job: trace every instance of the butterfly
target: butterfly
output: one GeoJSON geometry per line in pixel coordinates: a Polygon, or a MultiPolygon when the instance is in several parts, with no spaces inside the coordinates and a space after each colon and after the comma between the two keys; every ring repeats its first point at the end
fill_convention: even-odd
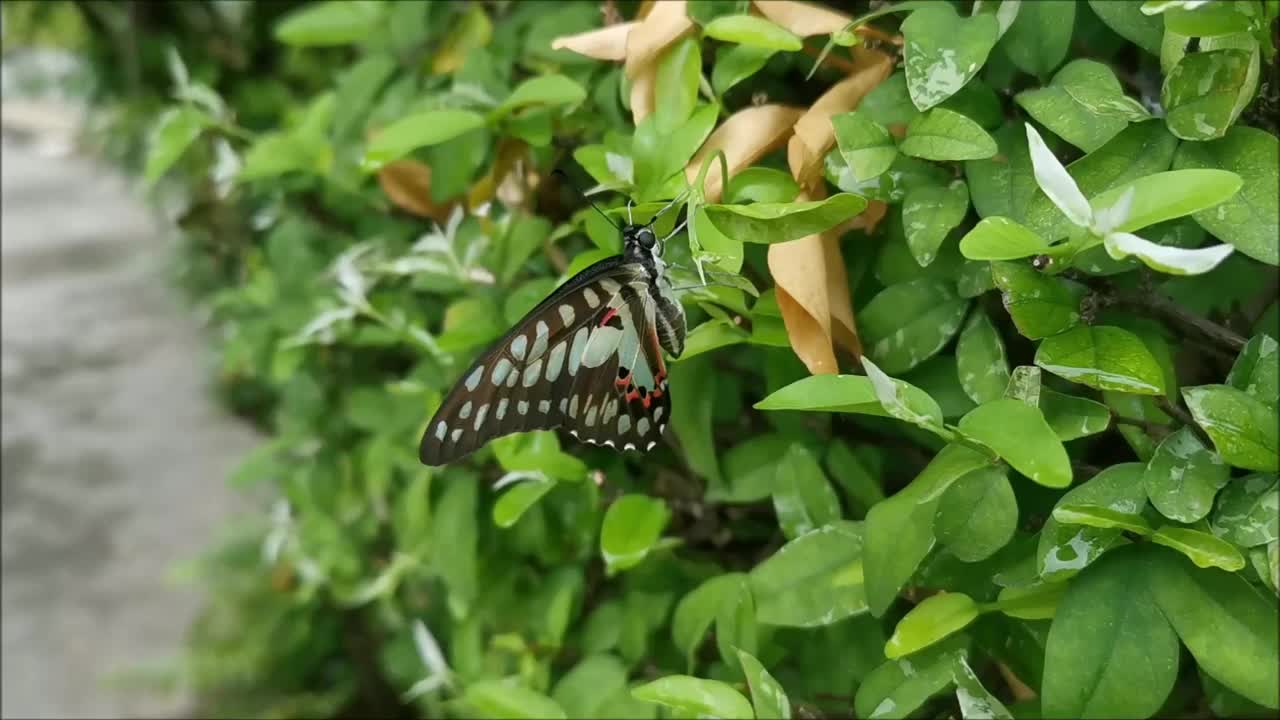
{"type": "Polygon", "coordinates": [[[684,349],[686,326],[684,311],[666,275],[662,254],[666,241],[684,228],[684,222],[663,240],[657,238],[652,225],[682,198],[675,198],[646,224],[614,224],[622,234],[622,254],[595,262],[555,290],[477,358],[448,393],[424,431],[419,454],[422,464],[436,466],[460,459],[495,438],[518,432],[564,427],[578,440],[619,450],[651,450],[661,438],[670,418],[671,404],[664,350],[677,359],[684,349]]]}

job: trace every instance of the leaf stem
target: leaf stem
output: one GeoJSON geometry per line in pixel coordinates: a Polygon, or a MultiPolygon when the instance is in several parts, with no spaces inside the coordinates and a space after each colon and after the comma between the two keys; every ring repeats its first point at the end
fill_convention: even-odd
{"type": "Polygon", "coordinates": [[[1145,312],[1180,328],[1193,330],[1202,336],[1234,354],[1242,350],[1247,340],[1226,327],[1190,312],[1157,292],[1146,293],[1142,292],[1115,290],[1111,295],[1115,302],[1145,312]]]}

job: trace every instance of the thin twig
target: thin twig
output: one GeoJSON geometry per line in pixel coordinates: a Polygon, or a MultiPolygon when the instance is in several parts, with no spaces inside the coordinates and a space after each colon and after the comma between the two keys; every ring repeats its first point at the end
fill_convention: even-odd
{"type": "Polygon", "coordinates": [[[1176,404],[1170,401],[1163,395],[1152,396],[1154,402],[1160,410],[1181,422],[1192,430],[1206,447],[1213,447],[1212,440],[1198,424],[1190,413],[1176,404]]]}
{"type": "Polygon", "coordinates": [[[1193,330],[1232,353],[1237,353],[1245,346],[1246,339],[1226,327],[1190,312],[1157,292],[1147,293],[1137,293],[1130,291],[1113,291],[1113,297],[1118,303],[1148,313],[1180,328],[1193,330]]]}

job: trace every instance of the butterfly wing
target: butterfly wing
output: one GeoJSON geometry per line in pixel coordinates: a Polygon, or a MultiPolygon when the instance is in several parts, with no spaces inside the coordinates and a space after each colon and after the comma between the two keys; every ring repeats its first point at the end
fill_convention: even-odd
{"type": "Polygon", "coordinates": [[[580,371],[564,399],[565,424],[572,435],[588,443],[604,445],[622,450],[651,449],[661,436],[670,415],[667,375],[655,326],[655,303],[649,292],[646,279],[642,278],[618,284],[609,279],[603,280],[606,290],[616,290],[617,303],[597,315],[580,362],[586,372],[580,371]]]}
{"type": "MultiPolygon", "coordinates": [[[[619,377],[617,351],[633,347],[614,332],[622,317],[632,318],[635,287],[644,285],[645,270],[616,256],[602,261],[584,270],[530,311],[510,332],[484,352],[463,374],[428,424],[420,446],[420,460],[426,465],[442,465],[471,453],[491,439],[516,432],[554,428],[568,423],[575,428],[586,415],[571,401],[575,393],[601,385],[600,376],[611,372],[610,383],[619,377]]],[[[626,440],[614,446],[624,447],[626,440]]]]}

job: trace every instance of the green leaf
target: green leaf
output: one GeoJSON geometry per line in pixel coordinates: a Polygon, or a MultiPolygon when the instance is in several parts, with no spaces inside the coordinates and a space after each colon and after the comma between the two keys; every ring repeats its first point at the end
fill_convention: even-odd
{"type": "Polygon", "coordinates": [[[956,359],[959,380],[966,394],[976,403],[980,404],[1002,397],[1010,376],[1003,342],[985,312],[975,311],[960,336],[956,348],[956,359]]]}
{"type": "Polygon", "coordinates": [[[563,75],[553,74],[530,78],[521,83],[506,100],[493,111],[493,116],[497,118],[503,117],[518,109],[533,105],[575,105],[586,99],[586,90],[577,82],[563,75]]]}
{"type": "Polygon", "coordinates": [[[1113,551],[1083,572],[1070,585],[1055,614],[1046,645],[1042,701],[1043,716],[1058,718],[1089,717],[1150,717],[1160,709],[1172,689],[1177,676],[1179,653],[1178,638],[1151,596],[1152,586],[1143,575],[1146,561],[1145,547],[1129,546],[1113,551]]]}
{"type": "Polygon", "coordinates": [[[1221,49],[1212,51],[1191,53],[1182,58],[1165,78],[1161,95],[1162,104],[1167,109],[1166,122],[1172,134],[1185,140],[1209,140],[1223,137],[1252,97],[1257,87],[1259,70],[1257,51],[1250,52],[1237,49],[1221,49]]]}
{"type": "Polygon", "coordinates": [[[700,107],[681,125],[673,131],[664,131],[656,114],[646,118],[637,127],[633,140],[633,157],[635,182],[642,199],[650,199],[661,191],[666,180],[682,169],[714,129],[719,110],[717,106],[708,104],[700,107]]]}
{"type": "Polygon", "coordinates": [[[694,36],[686,36],[665,50],[658,64],[654,93],[654,115],[657,128],[665,134],[682,125],[689,119],[697,103],[702,61],[700,42],[694,36]]]}
{"type": "Polygon", "coordinates": [[[1142,340],[1129,331],[1109,326],[1078,326],[1067,331],[1043,340],[1035,355],[1035,363],[1043,369],[1067,380],[1098,389],[1150,395],[1163,395],[1166,389],[1164,375],[1157,361],[1142,340]]]}
{"type": "Polygon", "coordinates": [[[786,457],[777,467],[776,481],[772,495],[774,509],[785,537],[793,539],[840,519],[841,511],[839,501],[817,461],[802,445],[793,444],[788,451],[786,457]]]}
{"type": "Polygon", "coordinates": [[[1071,483],[1072,475],[1069,459],[1061,442],[1048,424],[1040,410],[1018,400],[1001,398],[983,404],[966,414],[957,425],[964,433],[979,440],[994,450],[1016,470],[1036,482],[1049,487],[1066,487],[1071,483]]]}
{"type": "Polygon", "coordinates": [[[901,30],[905,38],[904,55],[907,87],[913,104],[921,111],[929,110],[956,93],[980,71],[998,37],[998,23],[993,15],[981,14],[961,19],[949,4],[931,4],[916,10],[902,23],[901,30]]]}
{"type": "Polygon", "coordinates": [[[627,494],[617,499],[608,507],[602,524],[600,544],[602,555],[609,570],[615,572],[636,566],[646,557],[657,541],[669,518],[669,512],[662,501],[637,494],[627,494]]]}
{"type": "Polygon", "coordinates": [[[748,683],[755,712],[754,717],[760,720],[789,720],[791,716],[790,702],[783,688],[752,654],[739,649],[737,654],[748,683]]]}
{"type": "Polygon", "coordinates": [[[1080,525],[1102,529],[1117,529],[1145,536],[1152,533],[1151,527],[1141,515],[1130,513],[1119,512],[1110,508],[1091,504],[1061,503],[1053,510],[1052,518],[1063,525],[1080,525]]]}
{"type": "Polygon", "coordinates": [[[727,666],[736,670],[740,669],[737,653],[738,649],[744,649],[751,653],[758,649],[758,635],[757,612],[747,579],[740,577],[718,609],[715,627],[715,641],[721,659],[727,666]]]}
{"type": "Polygon", "coordinates": [[[296,134],[278,133],[267,133],[259,136],[245,154],[243,163],[236,177],[238,183],[277,177],[284,174],[297,171],[318,173],[324,171],[324,164],[328,161],[329,147],[322,141],[318,143],[296,134]]]}
{"type": "Polygon", "coordinates": [[[688,465],[693,471],[713,485],[720,482],[720,474],[716,457],[711,420],[717,381],[707,357],[703,356],[671,366],[672,416],[672,428],[680,442],[688,465]]]}
{"type": "Polygon", "coordinates": [[[683,653],[690,672],[694,667],[696,653],[722,606],[738,592],[742,581],[746,576],[741,573],[728,573],[710,578],[684,596],[676,606],[672,619],[671,627],[672,639],[677,649],[683,653]]]}
{"type": "Polygon", "coordinates": [[[1034,177],[1023,123],[1011,120],[994,132],[993,138],[997,141],[998,154],[992,158],[966,161],[964,165],[972,202],[979,216],[983,218],[1003,217],[1021,223],[1026,221],[1028,208],[1035,197],[1048,204],[1049,209],[1056,210],[1039,189],[1034,177]]]}
{"type": "Polygon", "coordinates": [[[1131,187],[1134,193],[1127,218],[1113,229],[1118,232],[1132,232],[1157,223],[1198,212],[1230,199],[1242,186],[1242,178],[1228,171],[1208,169],[1188,169],[1162,172],[1145,176],[1125,185],[1111,189],[1093,198],[1090,202],[1094,212],[1115,206],[1131,187]]]}
{"type": "Polygon", "coordinates": [[[1012,539],[1018,523],[1018,508],[1013,489],[1004,470],[996,466],[976,469],[961,477],[946,490],[938,506],[934,519],[934,532],[937,539],[962,562],[977,562],[991,556],[1012,539]]]}
{"type": "Polygon", "coordinates": [[[884,127],[896,125],[904,127],[921,112],[913,105],[908,89],[906,75],[903,70],[898,70],[869,91],[858,106],[857,113],[884,127]]]}
{"type": "Polygon", "coordinates": [[[1009,218],[997,216],[983,219],[961,239],[959,247],[964,256],[972,260],[1014,260],[1043,253],[1050,247],[1049,243],[1034,232],[1009,218]]]}
{"type": "Polygon", "coordinates": [[[1060,64],[1065,57],[1070,43],[1076,10],[1076,0],[1037,0],[1020,4],[1016,16],[1001,41],[1003,49],[1015,66],[1027,73],[1040,77],[1045,76],[1060,64]]]}
{"type": "Polygon", "coordinates": [[[1273,134],[1254,128],[1237,126],[1229,129],[1223,138],[1206,142],[1181,143],[1174,157],[1173,164],[1174,169],[1213,168],[1234,172],[1242,178],[1243,184],[1240,192],[1218,205],[1194,213],[1192,217],[1206,230],[1252,258],[1273,265],[1280,265],[1280,194],[1280,177],[1276,164],[1269,161],[1280,153],[1280,142],[1273,134]]]}
{"type": "Polygon", "coordinates": [[[478,481],[468,475],[459,475],[450,478],[432,520],[432,548],[449,547],[449,553],[433,553],[432,562],[449,591],[448,598],[449,608],[462,611],[457,615],[464,615],[477,594],[477,556],[478,530],[476,516],[478,501],[478,481]]]}
{"type": "Polygon", "coordinates": [[[1140,104],[1125,94],[1119,81],[1109,66],[1092,60],[1079,59],[1065,65],[1047,86],[1022,92],[1016,96],[1016,102],[1034,118],[1052,132],[1085,152],[1092,152],[1102,147],[1131,123],[1146,120],[1151,117],[1140,104]]]}
{"type": "Polygon", "coordinates": [[[1239,354],[1228,375],[1226,383],[1263,402],[1275,406],[1280,400],[1280,345],[1270,335],[1258,334],[1249,340],[1239,354]]]}
{"type": "Polygon", "coordinates": [[[735,45],[731,46],[723,46],[717,49],[716,61],[712,71],[711,84],[717,96],[722,96],[733,87],[761,70],[776,51],[747,45],[735,45]]]}
{"type": "Polygon", "coordinates": [[[1217,456],[1206,448],[1190,428],[1184,427],[1163,439],[1148,463],[1144,478],[1148,496],[1153,506],[1166,517],[1184,523],[1193,523],[1207,516],[1212,507],[1215,495],[1229,480],[1230,470],[1217,456]]]}
{"type": "Polygon", "coordinates": [[[192,106],[186,105],[168,108],[157,122],[149,137],[144,179],[147,185],[152,185],[172,167],[204,130],[212,124],[212,119],[204,112],[192,106]]]}
{"type": "MultiPolygon", "coordinates": [[[[810,410],[877,415],[891,415],[883,406],[870,379],[865,376],[824,374],[806,377],[779,389],[754,405],[755,410],[810,410]]],[[[894,380],[905,408],[936,408],[937,404],[923,391],[901,380],[894,380]]],[[[941,411],[937,410],[937,415],[940,425],[941,411]]]]}
{"type": "Polygon", "coordinates": [[[446,109],[428,111],[402,118],[385,127],[370,143],[366,149],[361,164],[366,173],[376,171],[385,164],[397,160],[416,149],[446,142],[467,132],[485,126],[484,116],[474,112],[463,110],[446,109]]]}
{"type": "Polygon", "coordinates": [[[1185,558],[1174,552],[1153,548],[1145,557],[1145,582],[1160,609],[1194,657],[1199,667],[1220,682],[1249,699],[1272,709],[1280,708],[1280,648],[1277,640],[1280,636],[1274,598],[1267,598],[1240,576],[1217,570],[1196,568],[1185,558]]]}
{"type": "Polygon", "coordinates": [[[1213,37],[1254,30],[1258,22],[1253,4],[1246,3],[1220,2],[1199,5],[1195,8],[1179,7],[1170,7],[1163,13],[1166,27],[1169,31],[1191,37],[1213,37]]]}
{"type": "Polygon", "coordinates": [[[670,675],[634,688],[631,695],[636,699],[665,706],[679,713],[696,717],[729,718],[754,718],[751,703],[731,686],[723,682],[684,675],[670,675]]]}
{"type": "Polygon", "coordinates": [[[950,231],[960,225],[967,213],[969,205],[968,189],[964,181],[956,179],[947,186],[924,185],[907,188],[902,210],[904,227],[908,246],[919,265],[926,266],[933,262],[940,247],[950,231]]]}
{"type": "Polygon", "coordinates": [[[726,320],[711,320],[696,327],[687,335],[685,349],[678,361],[682,361],[719,348],[746,342],[749,336],[744,330],[726,320]]]}
{"type": "Polygon", "coordinates": [[[1002,292],[1002,300],[1020,334],[1030,339],[1046,338],[1076,327],[1080,319],[1079,305],[1087,290],[1083,286],[1068,280],[1040,273],[1027,264],[1008,262],[996,262],[991,265],[994,283],[1002,292]]]}
{"type": "Polygon", "coordinates": [[[1061,440],[1065,442],[1105,431],[1111,424],[1111,413],[1107,406],[1089,399],[1057,392],[1044,387],[1040,393],[1039,406],[1050,426],[1061,440]]]}
{"type": "Polygon", "coordinates": [[[957,656],[953,666],[953,680],[956,685],[956,694],[962,718],[989,718],[993,720],[1012,720],[1014,716],[998,699],[995,695],[986,689],[963,656],[957,656]]]}
{"type": "Polygon", "coordinates": [[[868,358],[864,357],[862,362],[882,407],[890,415],[899,419],[936,432],[942,427],[943,417],[941,407],[927,394],[922,398],[919,393],[913,392],[914,387],[903,381],[891,378],[882,371],[868,358]]]}
{"type": "Polygon", "coordinates": [[[894,660],[934,644],[940,640],[965,628],[977,618],[979,613],[976,603],[966,594],[955,592],[945,592],[930,596],[919,603],[899,621],[885,647],[885,657],[894,660]]]}
{"type": "Polygon", "coordinates": [[[1018,400],[1032,407],[1040,407],[1040,397],[1043,391],[1042,386],[1042,374],[1039,368],[1032,366],[1017,366],[1012,371],[1009,382],[1004,392],[1004,397],[1018,400]]]}
{"type": "Polygon", "coordinates": [[[906,372],[940,351],[959,329],[969,304],[968,300],[957,297],[952,284],[925,278],[892,285],[878,293],[860,312],[858,318],[860,335],[868,354],[883,371],[891,375],[906,372]]]}
{"type": "Polygon", "coordinates": [[[554,700],[538,692],[516,684],[500,680],[484,680],[467,686],[460,699],[462,703],[473,709],[481,717],[501,719],[567,718],[566,712],[554,700]]]}
{"type": "Polygon", "coordinates": [[[1057,582],[1053,583],[1037,583],[1020,587],[1005,587],[999,593],[996,604],[1000,611],[1012,617],[1028,620],[1051,619],[1056,613],[1057,607],[1069,586],[1067,582],[1057,582]]]}
{"type": "Polygon", "coordinates": [[[515,524],[524,513],[555,487],[555,481],[543,477],[519,483],[504,493],[493,506],[492,514],[494,523],[500,528],[508,528],[515,524]]]}
{"type": "Polygon", "coordinates": [[[768,625],[796,627],[812,627],[832,624],[849,616],[867,612],[863,575],[863,523],[837,521],[792,540],[750,572],[751,592],[755,599],[757,620],[768,625]]]}
{"type": "Polygon", "coordinates": [[[896,144],[886,128],[860,112],[848,112],[832,116],[831,120],[839,149],[856,181],[864,181],[880,175],[889,169],[898,153],[896,144]]]}
{"type": "MultiPolygon", "coordinates": [[[[1040,577],[1046,581],[1064,580],[1096,560],[1123,532],[1114,528],[1105,529],[1086,526],[1070,526],[1061,524],[1051,516],[1041,529],[1037,552],[1037,567],[1040,577]]],[[[1142,483],[1145,465],[1141,463],[1121,463],[1109,467],[1087,481],[1069,491],[1059,499],[1058,505],[1088,505],[1104,507],[1118,513],[1135,514],[1140,513],[1146,502],[1145,491],[1142,483]]]]}
{"type": "Polygon", "coordinates": [[[564,674],[556,684],[552,693],[552,699],[561,706],[569,717],[602,717],[607,715],[600,712],[611,696],[627,688],[627,667],[614,655],[602,654],[589,655],[564,674]]]}
{"type": "Polygon", "coordinates": [[[1215,567],[1230,572],[1235,572],[1244,568],[1246,564],[1244,556],[1231,544],[1211,534],[1188,528],[1169,526],[1163,526],[1151,535],[1151,542],[1169,547],[1182,553],[1192,560],[1194,564],[1201,568],[1215,567]]]}
{"type": "Polygon", "coordinates": [[[979,125],[962,114],[943,108],[934,108],[916,117],[908,126],[906,135],[898,147],[903,154],[934,161],[973,160],[989,158],[996,154],[998,148],[994,139],[979,125]]]}
{"type": "Polygon", "coordinates": [[[1230,482],[1220,495],[1211,522],[1211,528],[1216,535],[1239,546],[1248,548],[1276,541],[1280,534],[1280,490],[1275,475],[1253,474],[1230,482]]]}
{"type": "Polygon", "coordinates": [[[788,203],[793,201],[799,193],[799,186],[790,174],[776,169],[756,166],[746,169],[733,175],[725,187],[723,195],[726,202],[736,204],[749,203],[788,203]]]}
{"type": "Polygon", "coordinates": [[[964,651],[958,636],[910,657],[889,661],[879,666],[866,676],[856,692],[854,706],[856,717],[888,720],[913,717],[915,712],[933,696],[946,690],[953,683],[953,669],[956,659],[963,657],[964,651]]]}
{"type": "Polygon", "coordinates": [[[377,32],[382,21],[385,4],[380,2],[361,1],[345,2],[323,2],[306,5],[288,14],[274,26],[275,39],[287,45],[304,47],[346,45],[358,43],[377,32]]]}
{"type": "Polygon", "coordinates": [[[866,598],[872,614],[881,617],[936,542],[932,528],[937,506],[947,487],[965,474],[991,462],[985,455],[960,445],[946,445],[907,487],[892,497],[873,506],[866,515],[866,545],[865,555],[866,598]]]}
{"type": "Polygon", "coordinates": [[[728,237],[751,243],[771,243],[786,242],[822,232],[862,212],[867,203],[866,198],[847,193],[838,193],[823,200],[785,203],[757,203],[746,205],[709,204],[704,207],[708,216],[720,231],[728,237]]]}
{"type": "Polygon", "coordinates": [[[1210,437],[1222,459],[1231,465],[1246,469],[1275,472],[1280,466],[1280,430],[1275,423],[1276,409],[1236,388],[1226,385],[1204,385],[1182,389],[1183,398],[1196,421],[1210,437]]]}
{"type": "Polygon", "coordinates": [[[1159,56],[1164,28],[1162,18],[1145,15],[1140,9],[1140,0],[1089,0],[1090,7],[1105,24],[1119,35],[1131,41],[1154,56],[1159,56]]]}
{"type": "Polygon", "coordinates": [[[782,27],[764,18],[751,15],[741,14],[737,15],[725,15],[715,18],[703,28],[704,35],[717,40],[769,50],[794,52],[802,49],[803,43],[800,38],[782,27]]]}

